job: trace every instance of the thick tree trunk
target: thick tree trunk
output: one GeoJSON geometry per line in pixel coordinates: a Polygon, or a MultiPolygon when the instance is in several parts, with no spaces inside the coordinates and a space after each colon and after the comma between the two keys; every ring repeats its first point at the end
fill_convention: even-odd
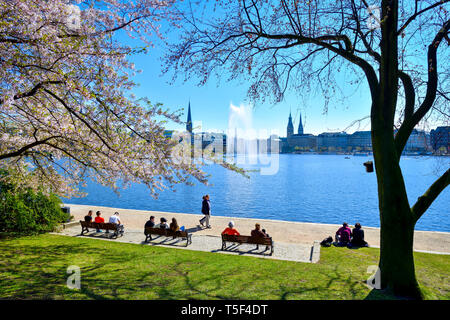
{"type": "Polygon", "coordinates": [[[416,299],[421,299],[422,295],[415,274],[414,260],[413,253],[413,239],[415,222],[409,204],[402,174],[395,150],[393,139],[394,138],[387,133],[373,137],[374,141],[374,154],[377,177],[381,229],[380,234],[380,260],[379,265],[381,273],[381,287],[390,291],[396,295],[416,299]]]}
{"type": "MultiPolygon", "coordinates": [[[[413,254],[413,243],[414,225],[407,225],[403,222],[389,221],[381,221],[381,243],[380,260],[379,264],[381,275],[381,288],[386,289],[399,296],[415,299],[422,299],[420,288],[416,279],[413,254]]],[[[403,213],[396,212],[383,213],[388,216],[399,215],[403,213]]]]}
{"type": "Polygon", "coordinates": [[[379,92],[372,95],[373,103],[371,113],[372,141],[377,179],[381,228],[380,235],[380,255],[381,287],[389,290],[398,295],[419,299],[422,297],[415,275],[413,253],[413,238],[415,221],[410,208],[399,162],[400,158],[394,140],[393,128],[398,92],[398,49],[397,45],[398,15],[398,0],[382,0],[382,17],[381,30],[382,36],[380,44],[381,51],[380,66],[379,92]]]}
{"type": "MultiPolygon", "coordinates": [[[[380,203],[381,228],[380,237],[380,260],[379,264],[381,273],[381,287],[393,292],[396,295],[418,299],[422,298],[415,274],[413,251],[414,224],[406,195],[403,186],[403,179],[389,179],[382,184],[379,189],[383,190],[380,194],[379,204],[380,203]]],[[[399,165],[393,164],[393,168],[399,165]]]]}

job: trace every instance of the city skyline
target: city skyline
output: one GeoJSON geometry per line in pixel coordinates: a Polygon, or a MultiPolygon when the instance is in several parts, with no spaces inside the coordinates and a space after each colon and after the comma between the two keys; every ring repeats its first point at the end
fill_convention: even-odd
{"type": "MultiPolygon", "coordinates": [[[[231,149],[235,153],[280,153],[313,152],[372,152],[372,139],[370,130],[357,130],[351,133],[343,131],[339,132],[323,132],[316,135],[304,132],[301,113],[299,114],[297,132],[295,134],[291,110],[288,117],[285,136],[272,132],[268,137],[264,137],[251,127],[251,121],[244,123],[244,130],[233,122],[235,128],[230,128],[230,123],[227,132],[213,131],[205,131],[201,126],[196,128],[195,123],[192,118],[190,101],[184,130],[166,130],[166,136],[171,137],[175,131],[183,131],[191,134],[191,144],[194,145],[194,140],[201,144],[201,150],[209,146],[213,148],[219,147],[219,153],[230,153],[231,149]],[[237,151],[238,141],[241,141],[239,151],[237,151]],[[273,141],[277,141],[276,146],[272,147],[273,141]],[[251,142],[253,146],[248,145],[245,141],[251,142]]],[[[439,126],[429,131],[414,129],[407,142],[404,151],[424,154],[429,154],[441,152],[448,152],[450,146],[449,141],[450,126],[439,126]]],[[[237,113],[234,118],[241,116],[248,116],[244,110],[232,105],[232,111],[237,113]]],[[[393,130],[395,135],[398,130],[393,130]]]]}

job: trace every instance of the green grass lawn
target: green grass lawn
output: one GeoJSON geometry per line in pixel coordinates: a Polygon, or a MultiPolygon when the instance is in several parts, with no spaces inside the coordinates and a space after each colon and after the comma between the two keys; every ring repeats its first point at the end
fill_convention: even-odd
{"type": "MultiPolygon", "coordinates": [[[[76,238],[46,234],[44,235],[0,240],[0,299],[273,299],[369,299],[390,298],[375,290],[371,291],[363,282],[371,275],[366,272],[368,265],[377,265],[379,250],[374,248],[363,248],[356,250],[344,248],[322,248],[320,263],[313,264],[248,257],[114,242],[83,238],[76,238]],[[66,287],[67,269],[71,264],[81,267],[81,290],[71,290],[66,287]]],[[[416,268],[419,281],[428,299],[450,299],[450,256],[416,253],[416,268]]]]}

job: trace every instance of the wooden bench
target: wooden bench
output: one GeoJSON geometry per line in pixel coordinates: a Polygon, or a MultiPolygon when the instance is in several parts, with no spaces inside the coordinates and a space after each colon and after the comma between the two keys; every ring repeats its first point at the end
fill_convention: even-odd
{"type": "Polygon", "coordinates": [[[186,240],[186,246],[187,246],[192,243],[192,234],[190,234],[186,231],[173,231],[169,229],[146,227],[144,233],[146,236],[145,242],[148,242],[153,239],[151,235],[155,235],[167,237],[178,238],[185,238],[186,240]]]}
{"type": "Polygon", "coordinates": [[[117,238],[120,232],[121,237],[124,233],[120,231],[117,224],[111,223],[101,223],[82,221],[80,219],[80,223],[82,228],[81,235],[82,235],[87,232],[89,232],[89,228],[93,229],[110,230],[114,231],[113,236],[115,238],[117,238]]]}
{"type": "Polygon", "coordinates": [[[243,244],[254,244],[257,246],[256,249],[259,249],[259,245],[263,245],[270,246],[271,248],[270,255],[274,254],[273,253],[273,242],[271,237],[258,237],[239,235],[234,235],[222,234],[222,250],[226,250],[226,242],[229,242],[243,244]]]}

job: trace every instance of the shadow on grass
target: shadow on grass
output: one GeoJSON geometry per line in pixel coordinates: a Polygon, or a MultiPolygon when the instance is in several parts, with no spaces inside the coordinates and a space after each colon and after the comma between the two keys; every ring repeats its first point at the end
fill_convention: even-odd
{"type": "Polygon", "coordinates": [[[363,299],[366,300],[398,300],[402,298],[396,296],[389,292],[385,290],[382,290],[372,289],[368,295],[363,299]]]}
{"type": "Polygon", "coordinates": [[[261,252],[256,250],[262,250],[254,245],[245,245],[245,247],[252,247],[251,249],[245,250],[241,244],[232,244],[228,246],[223,250],[222,248],[221,248],[209,251],[214,253],[221,252],[225,252],[236,253],[239,255],[249,254],[265,256],[270,256],[270,249],[266,248],[266,246],[260,245],[264,248],[261,252]]]}
{"type": "Polygon", "coordinates": [[[153,236],[151,240],[147,241],[143,240],[140,244],[152,246],[164,245],[176,247],[186,247],[186,238],[182,238],[178,237],[174,239],[173,237],[157,236],[153,236]],[[157,240],[159,241],[154,241],[157,240]]]}
{"type": "MultiPolygon", "coordinates": [[[[84,256],[92,258],[88,266],[82,266],[82,281],[88,283],[94,283],[112,289],[113,294],[111,298],[119,298],[114,293],[114,287],[119,283],[112,281],[104,281],[96,277],[97,273],[106,266],[119,264],[128,262],[133,257],[124,255],[117,256],[100,253],[98,249],[81,245],[61,244],[51,244],[43,246],[36,246],[29,243],[22,245],[0,242],[0,298],[15,299],[53,299],[71,295],[72,291],[65,286],[69,275],[66,270],[70,265],[85,264],[80,257],[84,256]]],[[[93,299],[107,299],[108,297],[96,294],[83,286],[79,292],[93,299]]],[[[114,273],[114,267],[107,271],[114,273]]]]}
{"type": "MultiPolygon", "coordinates": [[[[358,299],[363,298],[366,291],[362,290],[360,275],[347,272],[345,268],[338,265],[323,266],[323,270],[317,271],[317,266],[309,264],[282,263],[261,259],[216,255],[204,256],[208,253],[193,253],[185,251],[136,246],[126,244],[116,245],[112,242],[84,240],[71,238],[63,239],[51,238],[42,240],[30,237],[19,241],[0,241],[0,299],[137,299],[246,299],[250,298],[257,299],[358,299]],[[68,265],[79,265],[81,269],[81,290],[73,291],[66,287],[68,265]]],[[[392,299],[375,290],[369,293],[365,299],[392,299]]]]}

